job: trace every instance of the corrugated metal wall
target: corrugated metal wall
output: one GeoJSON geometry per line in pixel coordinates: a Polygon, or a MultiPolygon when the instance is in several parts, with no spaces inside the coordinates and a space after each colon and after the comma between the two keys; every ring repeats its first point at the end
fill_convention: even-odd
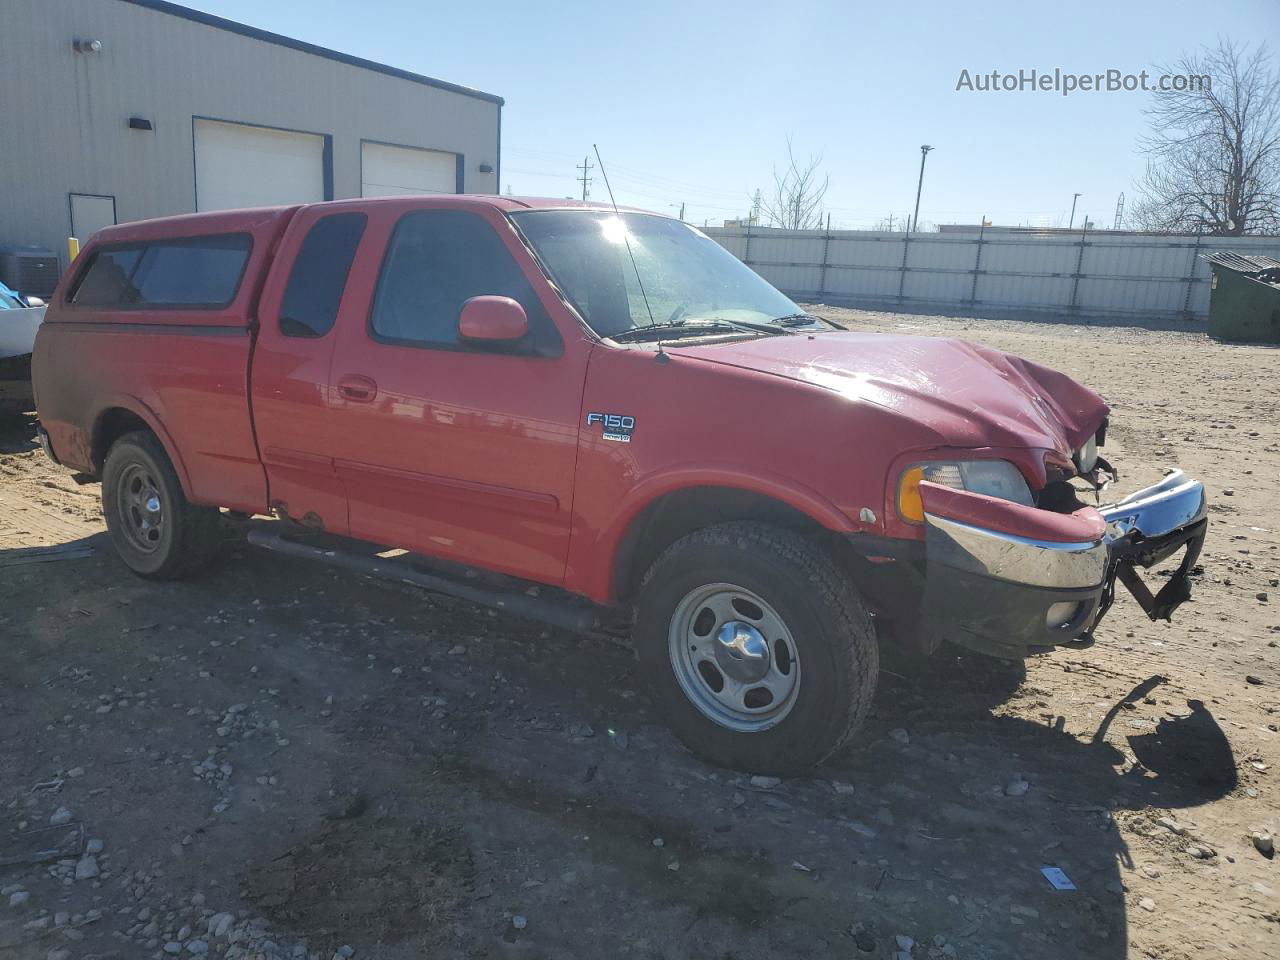
{"type": "Polygon", "coordinates": [[[0,37],[0,90],[3,96],[4,133],[0,156],[0,243],[38,244],[62,251],[71,229],[68,193],[114,195],[120,222],[194,211],[193,116],[328,135],[332,138],[332,180],[335,199],[360,196],[361,138],[463,154],[466,191],[497,192],[499,103],[341,62],[119,0],[4,0],[0,37]],[[99,39],[103,45],[100,53],[76,53],[72,46],[75,39],[99,39]],[[151,120],[152,132],[128,129],[131,115],[151,120]]]}
{"type": "Polygon", "coordinates": [[[1208,311],[1210,270],[1199,254],[1219,250],[1280,257],[1280,237],[1223,238],[1092,233],[1036,235],[989,232],[969,234],[914,234],[853,231],[792,231],[768,229],[709,228],[705,232],[787,294],[800,299],[878,305],[907,305],[982,311],[1029,310],[1075,315],[1175,319],[1203,319],[1208,311]]]}

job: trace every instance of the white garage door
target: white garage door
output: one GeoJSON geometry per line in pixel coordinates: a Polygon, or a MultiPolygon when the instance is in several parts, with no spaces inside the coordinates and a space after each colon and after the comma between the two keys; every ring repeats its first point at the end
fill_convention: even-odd
{"type": "Polygon", "coordinates": [[[322,136],[196,118],[194,126],[196,191],[197,210],[204,211],[279,204],[316,202],[324,200],[324,140],[322,136]]]}
{"type": "Polygon", "coordinates": [[[362,195],[366,197],[418,194],[457,193],[457,154],[447,152],[366,142],[361,145],[361,163],[362,195]]]}

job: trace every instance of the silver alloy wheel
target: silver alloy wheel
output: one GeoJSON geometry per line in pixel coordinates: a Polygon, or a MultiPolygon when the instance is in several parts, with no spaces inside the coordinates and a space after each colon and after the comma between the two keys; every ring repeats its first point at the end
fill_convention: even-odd
{"type": "Polygon", "coordinates": [[[718,725],[737,732],[760,732],[778,724],[792,709],[797,699],[801,680],[800,660],[790,631],[772,607],[753,592],[727,582],[702,586],[688,593],[675,608],[669,626],[669,652],[671,665],[681,689],[698,710],[718,725]]]}
{"type": "Polygon", "coordinates": [[[151,553],[158,549],[162,538],[164,519],[164,506],[159,486],[146,465],[135,462],[127,465],[122,471],[117,487],[117,502],[123,532],[135,548],[146,553],[151,553]]]}

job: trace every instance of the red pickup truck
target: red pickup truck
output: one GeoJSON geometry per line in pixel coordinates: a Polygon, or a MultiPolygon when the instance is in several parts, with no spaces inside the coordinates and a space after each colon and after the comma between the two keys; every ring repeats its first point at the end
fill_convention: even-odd
{"type": "Polygon", "coordinates": [[[125,564],[143,577],[180,578],[205,566],[221,541],[220,510],[278,518],[248,524],[258,545],[416,584],[573,628],[625,623],[656,701],[683,742],[713,762],[764,773],[805,770],[841,746],[867,713],[878,674],[879,643],[929,653],[945,640],[1004,657],[1089,641],[1120,580],[1156,619],[1183,602],[1207,523],[1204,487],[1179,473],[1110,507],[1093,509],[1076,495],[1104,486],[1113,471],[1101,456],[1109,409],[1095,393],[1046,367],[962,340],[851,333],[805,312],[699,231],[673,218],[583,204],[486,196],[370,199],[185,216],[106,228],[87,245],[56,291],[37,340],[33,367],[42,442],[50,458],[102,486],[108,530],[125,564]],[[1185,549],[1181,564],[1155,597],[1136,573],[1185,549]]]}

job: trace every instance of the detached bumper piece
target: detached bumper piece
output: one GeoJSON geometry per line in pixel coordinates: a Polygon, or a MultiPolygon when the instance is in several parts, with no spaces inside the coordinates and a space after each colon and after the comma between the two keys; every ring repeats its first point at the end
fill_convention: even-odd
{"type": "Polygon", "coordinates": [[[1104,509],[1083,508],[1072,514],[1059,514],[924,483],[920,486],[926,510],[926,570],[924,627],[938,637],[985,654],[1017,659],[1052,646],[1092,644],[1092,632],[1114,601],[1116,581],[1127,587],[1152,619],[1166,619],[1190,596],[1189,575],[1199,555],[1208,523],[1203,485],[1175,470],[1162,481],[1104,509]],[[1179,568],[1154,596],[1136,571],[1159,564],[1184,547],[1186,551],[1179,568]]]}
{"type": "Polygon", "coordinates": [[[1160,483],[1136,492],[1113,506],[1102,508],[1100,512],[1107,524],[1107,540],[1111,558],[1101,604],[1094,622],[1095,627],[1112,604],[1117,579],[1125,586],[1152,620],[1170,620],[1177,608],[1191,596],[1189,576],[1199,558],[1208,526],[1206,497],[1201,482],[1186,478],[1182,471],[1174,470],[1160,483]],[[1135,568],[1151,568],[1186,547],[1178,569],[1154,596],[1135,568]]]}

